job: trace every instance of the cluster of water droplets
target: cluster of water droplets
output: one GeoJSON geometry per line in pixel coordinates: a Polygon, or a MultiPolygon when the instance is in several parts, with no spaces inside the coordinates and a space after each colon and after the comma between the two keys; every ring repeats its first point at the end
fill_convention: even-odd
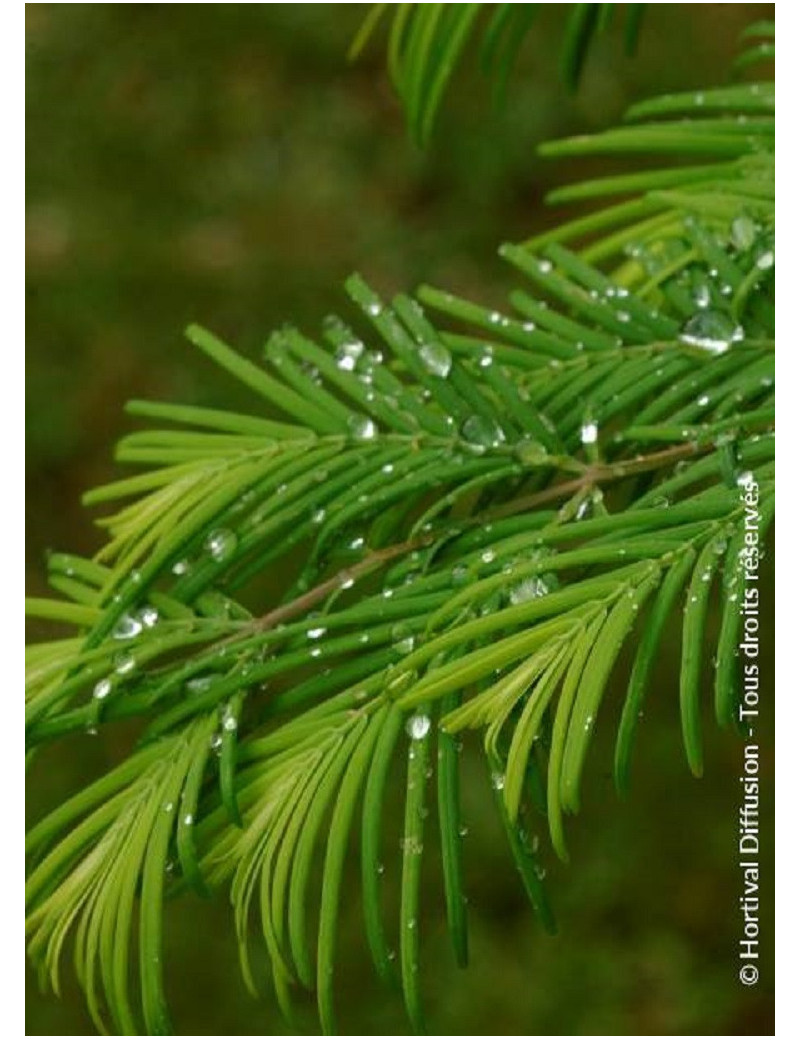
{"type": "Polygon", "coordinates": [[[363,342],[353,339],[340,344],[337,350],[335,359],[338,368],[342,371],[349,372],[353,372],[356,368],[359,359],[363,356],[365,349],[363,342]]]}
{"type": "Polygon", "coordinates": [[[204,547],[213,560],[218,563],[226,562],[235,552],[238,542],[237,536],[231,529],[221,528],[211,532],[206,539],[204,547]]]}
{"type": "Polygon", "coordinates": [[[132,639],[140,635],[144,630],[153,628],[159,620],[159,614],[157,609],[150,605],[146,605],[135,611],[122,613],[112,631],[113,638],[120,640],[132,639]]]}

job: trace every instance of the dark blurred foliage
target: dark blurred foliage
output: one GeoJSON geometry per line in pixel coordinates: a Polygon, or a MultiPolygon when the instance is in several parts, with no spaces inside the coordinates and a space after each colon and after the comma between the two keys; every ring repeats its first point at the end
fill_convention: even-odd
{"type": "MultiPolygon", "coordinates": [[[[520,58],[505,107],[493,111],[487,86],[470,59],[456,79],[427,154],[410,145],[376,45],[352,68],[343,56],[366,7],[360,5],[28,4],[28,20],[28,512],[28,589],[43,590],[43,554],[49,546],[92,552],[100,542],[78,500],[83,489],[112,476],[111,443],[129,425],[120,411],[127,397],[147,396],[220,406],[260,407],[189,349],[180,334],[188,320],[200,321],[255,356],[270,329],[289,318],[312,332],[326,312],[347,306],[339,284],[355,268],[388,293],[428,280],[487,302],[499,300],[512,283],[494,248],[560,218],[540,205],[548,186],[594,172],[538,160],[534,146],[544,138],[606,126],[633,100],[657,92],[723,83],[743,25],[772,13],[772,5],[649,5],[637,58],[626,59],[614,34],[598,41],[576,96],[559,86],[556,55],[562,5],[547,5],[520,58]]],[[[771,696],[763,702],[763,958],[761,983],[747,991],[736,980],[740,882],[736,851],[741,747],[709,726],[707,779],[691,780],[679,745],[675,665],[666,654],[663,687],[646,707],[631,799],[620,805],[610,783],[613,711],[607,710],[592,757],[583,814],[571,826],[572,867],[547,866],[562,932],[548,939],[532,923],[495,819],[480,758],[465,754],[467,882],[471,906],[472,965],[465,974],[451,967],[439,883],[431,870],[424,959],[430,1032],[444,1034],[768,1034],[773,1032],[771,985],[771,696]]],[[[216,901],[178,900],[167,911],[168,987],[181,1033],[251,1035],[287,1032],[268,999],[254,1004],[240,982],[230,913],[223,894],[216,901]]],[[[385,993],[369,977],[355,875],[347,888],[338,971],[342,1029],[382,1035],[406,1032],[398,994],[385,993]]],[[[116,759],[118,740],[86,737],[49,749],[33,767],[28,813],[36,816],[116,759]]],[[[41,997],[30,974],[28,1035],[92,1033],[74,982],[68,982],[64,1001],[41,997]]],[[[388,832],[398,838],[399,810],[388,807],[388,832]]]]}

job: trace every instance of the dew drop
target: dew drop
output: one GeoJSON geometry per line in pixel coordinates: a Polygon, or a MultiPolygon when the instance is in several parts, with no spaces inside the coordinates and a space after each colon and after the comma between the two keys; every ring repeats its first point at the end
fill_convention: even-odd
{"type": "Polygon", "coordinates": [[[455,586],[462,586],[468,582],[469,578],[469,569],[464,565],[456,565],[451,572],[451,578],[455,586]]]}
{"type": "Polygon", "coordinates": [[[518,459],[525,465],[533,466],[542,464],[548,460],[548,452],[544,445],[537,441],[529,439],[526,439],[518,443],[515,450],[518,459]]]}
{"type": "Polygon", "coordinates": [[[136,660],[132,654],[121,654],[114,658],[115,668],[115,672],[119,675],[124,675],[128,674],[134,670],[136,666],[136,660]]]}
{"type": "Polygon", "coordinates": [[[524,579],[509,592],[509,599],[512,605],[518,605],[547,595],[550,590],[546,582],[539,576],[524,579]]]}
{"type": "Polygon", "coordinates": [[[431,373],[443,379],[449,375],[452,365],[452,357],[449,350],[442,344],[437,342],[425,343],[420,349],[419,355],[424,367],[431,373]]]}
{"type": "Polygon", "coordinates": [[[706,310],[697,313],[688,319],[684,325],[680,335],[681,340],[690,345],[699,347],[715,354],[725,353],[732,344],[741,340],[744,336],[744,330],[725,313],[715,310],[706,310]]]}
{"type": "Polygon", "coordinates": [[[102,678],[95,686],[93,692],[93,697],[98,700],[103,700],[108,696],[112,689],[112,684],[110,678],[102,678]]]}
{"type": "Polygon", "coordinates": [[[711,293],[710,288],[706,282],[698,282],[695,287],[692,294],[693,299],[698,308],[702,309],[706,309],[709,305],[711,301],[711,293]]]}
{"type": "Polygon", "coordinates": [[[129,614],[123,614],[118,621],[113,630],[112,634],[115,639],[130,639],[140,634],[142,627],[141,621],[129,614]]]}
{"type": "Polygon", "coordinates": [[[744,251],[751,248],[755,240],[756,234],[756,226],[751,218],[745,215],[740,215],[735,218],[731,225],[730,235],[731,241],[735,249],[739,251],[744,251]]]}
{"type": "Polygon", "coordinates": [[[213,681],[213,676],[207,675],[203,676],[197,676],[187,681],[186,686],[188,691],[193,694],[205,692],[211,685],[213,681]]]}
{"type": "Polygon", "coordinates": [[[205,548],[216,562],[222,562],[229,558],[235,550],[237,545],[237,538],[235,534],[228,529],[219,529],[212,532],[205,541],[205,548]]]}
{"type": "Polygon", "coordinates": [[[472,415],[465,420],[461,428],[461,434],[466,441],[481,451],[491,447],[497,447],[505,441],[505,436],[502,430],[495,422],[482,416],[472,415]]]}
{"type": "Polygon", "coordinates": [[[414,740],[419,740],[424,738],[429,732],[431,725],[431,720],[427,715],[419,713],[410,717],[406,723],[406,733],[414,740]]]}
{"type": "Polygon", "coordinates": [[[337,366],[340,370],[349,372],[354,370],[359,359],[364,351],[364,345],[358,340],[344,343],[339,346],[336,356],[336,362],[337,366]]]}
{"type": "Polygon", "coordinates": [[[370,440],[376,438],[377,432],[374,422],[369,417],[356,414],[351,414],[348,419],[348,424],[351,433],[357,440],[370,440]]]}

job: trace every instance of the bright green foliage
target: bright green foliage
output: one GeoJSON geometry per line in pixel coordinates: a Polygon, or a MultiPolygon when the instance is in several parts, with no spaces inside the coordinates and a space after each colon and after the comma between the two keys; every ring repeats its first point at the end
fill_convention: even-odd
{"type": "MultiPolygon", "coordinates": [[[[381,4],[373,6],[351,48],[351,57],[359,54],[370,36],[387,13],[391,18],[387,46],[387,62],[392,82],[405,108],[411,130],[420,144],[429,139],[444,92],[473,35],[480,29],[479,63],[483,72],[493,78],[496,97],[502,97],[519,49],[535,21],[540,5],[507,3],[497,4],[381,4]]],[[[561,5],[569,9],[565,27],[561,64],[563,77],[571,87],[576,85],[593,38],[616,22],[622,22],[626,49],[629,54],[634,51],[645,4],[608,4],[561,5]]]]}
{"type": "MultiPolygon", "coordinates": [[[[553,201],[600,200],[599,208],[540,237],[500,250],[521,278],[506,315],[429,287],[385,302],[358,275],[348,279],[349,318],[328,318],[318,340],[287,326],[268,339],[263,360],[246,360],[204,329],[190,328],[189,340],[286,419],[133,401],[130,412],[159,425],[123,438],[117,456],[141,472],[90,493],[86,502],[115,509],[100,520],[109,538],[93,561],[56,553],[49,560],[51,583],[62,598],[29,603],[31,614],[72,625],[74,635],[29,648],[28,742],[31,749],[71,732],[136,719],[142,734],[138,747],[111,772],[58,808],[28,834],[33,864],[28,887],[30,952],[56,990],[63,943],[74,937],[76,969],[99,1030],[168,1034],[161,965],[162,900],[229,887],[247,985],[257,989],[248,951],[256,918],[272,964],[276,996],[288,1016],[297,984],[317,989],[322,1028],[334,1032],[333,978],[343,866],[352,842],[360,842],[366,936],[380,977],[398,976],[412,1025],[423,1028],[418,982],[420,872],[423,855],[441,858],[447,919],[458,963],[467,961],[458,768],[460,742],[474,730],[484,742],[489,778],[522,881],[543,927],[554,928],[537,858],[537,829],[545,827],[559,856],[567,858],[564,814],[576,813],[598,714],[619,717],[614,776],[621,792],[631,783],[636,730],[666,622],[684,611],[677,704],[688,767],[703,771],[701,713],[711,699],[719,725],[735,726],[745,489],[758,485],[762,538],[774,509],[774,88],[760,82],[645,102],[616,130],[548,145],[548,154],[632,153],[674,160],[665,165],[564,188],[553,201]],[[393,757],[407,758],[399,921],[389,929],[382,913],[383,799],[393,757]],[[614,703],[609,681],[630,653],[628,691],[614,703]],[[131,995],[133,947],[138,947],[139,996],[131,995]],[[716,664],[713,698],[709,698],[711,640],[716,664]],[[268,576],[270,607],[255,610],[268,576]]],[[[403,77],[417,75],[411,120],[425,132],[454,56],[432,48],[440,18],[471,24],[471,6],[409,6],[395,44],[403,77]]],[[[512,16],[511,5],[500,5],[489,29],[512,16]]]]}

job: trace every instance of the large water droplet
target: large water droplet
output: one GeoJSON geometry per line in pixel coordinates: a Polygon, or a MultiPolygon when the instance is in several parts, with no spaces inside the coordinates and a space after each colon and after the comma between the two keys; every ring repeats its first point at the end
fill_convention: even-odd
{"type": "Polygon", "coordinates": [[[374,422],[369,417],[356,414],[351,414],[348,419],[348,425],[352,436],[359,440],[366,440],[375,439],[377,432],[374,422]]]}
{"type": "Polygon", "coordinates": [[[141,633],[142,629],[142,624],[139,619],[129,614],[123,614],[115,625],[112,634],[114,639],[128,639],[133,638],[141,633]]]}
{"type": "Polygon", "coordinates": [[[426,369],[433,374],[441,378],[445,378],[449,375],[452,365],[452,357],[449,350],[442,344],[437,342],[430,342],[425,344],[420,348],[419,355],[426,369]]]}
{"type": "Polygon", "coordinates": [[[505,441],[505,436],[502,430],[496,423],[489,419],[478,415],[472,415],[465,420],[461,428],[461,434],[466,441],[482,450],[499,445],[505,441]]]}
{"type": "Polygon", "coordinates": [[[427,715],[419,713],[410,717],[406,723],[406,731],[411,738],[415,740],[423,739],[429,732],[431,724],[430,718],[427,715]]]}
{"type": "Polygon", "coordinates": [[[680,335],[681,340],[690,345],[696,346],[716,354],[723,353],[728,350],[733,343],[741,340],[744,335],[742,327],[736,324],[731,317],[720,311],[711,309],[695,313],[684,325],[680,335]]]}
{"type": "Polygon", "coordinates": [[[751,218],[745,215],[739,215],[732,221],[730,235],[731,241],[735,249],[739,251],[744,251],[750,248],[754,244],[757,229],[755,224],[751,218]]]}

